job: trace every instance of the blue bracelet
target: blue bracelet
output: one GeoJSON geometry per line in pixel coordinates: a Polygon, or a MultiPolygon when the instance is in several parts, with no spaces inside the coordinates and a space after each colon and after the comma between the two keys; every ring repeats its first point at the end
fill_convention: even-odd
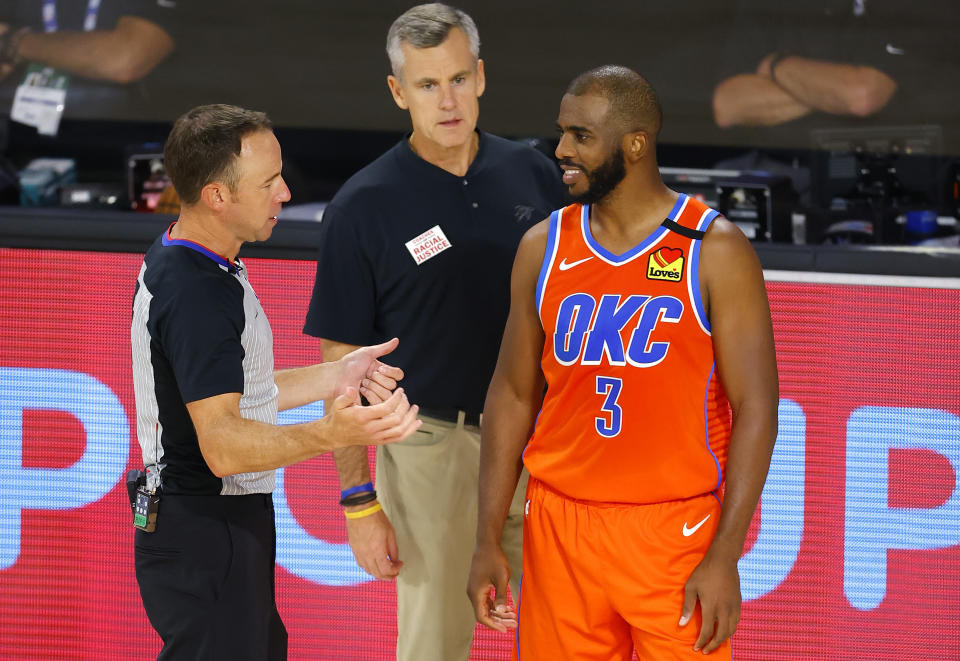
{"type": "Polygon", "coordinates": [[[364,492],[373,492],[374,488],[372,482],[369,482],[364,484],[352,487],[346,489],[341,491],[341,500],[343,500],[354,494],[364,492]]]}

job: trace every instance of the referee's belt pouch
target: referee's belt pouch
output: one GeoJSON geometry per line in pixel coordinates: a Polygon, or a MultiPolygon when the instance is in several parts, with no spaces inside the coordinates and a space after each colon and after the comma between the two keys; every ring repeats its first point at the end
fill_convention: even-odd
{"type": "Polygon", "coordinates": [[[126,484],[133,514],[133,524],[135,528],[148,532],[153,532],[156,528],[157,517],[160,497],[157,493],[148,491],[146,484],[146,476],[143,472],[132,468],[126,475],[126,484]]]}
{"type": "Polygon", "coordinates": [[[143,471],[136,469],[132,469],[127,472],[126,479],[126,486],[130,503],[131,510],[135,510],[137,491],[139,487],[146,485],[146,475],[143,471]]]}

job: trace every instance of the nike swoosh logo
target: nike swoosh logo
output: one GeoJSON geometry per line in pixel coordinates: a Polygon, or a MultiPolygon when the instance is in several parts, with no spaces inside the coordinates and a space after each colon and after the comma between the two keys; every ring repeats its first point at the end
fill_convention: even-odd
{"type": "Polygon", "coordinates": [[[903,55],[906,51],[902,48],[897,47],[890,43],[886,43],[886,52],[892,55],[903,55]]]}
{"type": "Polygon", "coordinates": [[[691,528],[687,526],[687,523],[685,522],[682,530],[683,536],[687,537],[693,534],[709,519],[711,515],[709,514],[691,528]]]}
{"type": "Polygon", "coordinates": [[[593,258],[592,256],[568,263],[567,264],[566,257],[562,260],[558,267],[560,271],[565,271],[589,260],[593,258]]]}

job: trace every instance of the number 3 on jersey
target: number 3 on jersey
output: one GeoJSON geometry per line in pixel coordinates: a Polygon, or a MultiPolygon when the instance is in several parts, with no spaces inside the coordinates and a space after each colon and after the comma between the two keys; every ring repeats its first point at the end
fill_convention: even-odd
{"type": "Polygon", "coordinates": [[[620,433],[622,421],[622,409],[617,403],[622,387],[622,379],[613,377],[596,376],[596,394],[606,396],[600,410],[605,412],[606,416],[596,416],[595,421],[597,431],[602,437],[611,438],[620,433]]]}

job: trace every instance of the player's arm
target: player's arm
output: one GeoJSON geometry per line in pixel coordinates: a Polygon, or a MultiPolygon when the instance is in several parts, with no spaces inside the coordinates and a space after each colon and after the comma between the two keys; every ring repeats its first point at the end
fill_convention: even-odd
{"type": "Polygon", "coordinates": [[[347,386],[356,387],[360,394],[371,400],[381,401],[387,399],[403,375],[402,370],[382,363],[379,359],[397,347],[399,341],[395,338],[389,342],[369,347],[353,347],[342,345],[351,349],[345,353],[337,351],[338,359],[329,359],[321,363],[304,367],[274,371],[274,377],[278,390],[278,410],[285,410],[321,400],[331,400],[342,393],[347,386]]]}
{"type": "Polygon", "coordinates": [[[707,305],[719,377],[730,402],[733,420],[727,465],[723,509],[715,536],[704,558],[687,582],[681,624],[688,622],[699,600],[704,621],[694,648],[711,653],[734,632],[739,620],[741,600],[737,563],[742,553],[749,524],[759,499],[766,476],[777,431],[778,381],[772,326],[761,266],[754,250],[742,233],[726,219],[718,218],[709,229],[702,245],[701,262],[702,287],[707,305]]]}
{"type": "Polygon", "coordinates": [[[240,393],[225,393],[190,402],[186,406],[197,433],[201,453],[211,471],[219,477],[246,472],[268,470],[289,465],[337,448],[357,445],[382,444],[399,441],[413,433],[421,425],[416,416],[418,407],[410,406],[402,389],[398,389],[385,401],[375,406],[365,407],[360,405],[357,390],[351,387],[335,399],[328,413],[319,420],[301,424],[280,426],[243,418],[239,409],[240,393]]]}
{"type": "Polygon", "coordinates": [[[522,452],[531,434],[542,399],[544,383],[540,362],[544,338],[535,303],[536,284],[546,248],[548,221],[543,221],[529,230],[521,240],[514,263],[511,281],[511,303],[497,363],[487,395],[482,418],[477,539],[467,590],[479,622],[500,632],[516,625],[516,613],[506,605],[509,565],[500,543],[503,529],[522,468],[522,452]],[[490,597],[491,587],[495,592],[495,598],[490,597]]]}
{"type": "MultiPolygon", "coordinates": [[[[371,575],[380,580],[394,580],[402,566],[393,527],[383,510],[362,518],[346,520],[348,541],[359,566],[371,575]]],[[[372,482],[367,447],[346,447],[333,450],[333,454],[342,490],[372,482]]],[[[323,364],[344,359],[358,350],[357,346],[321,338],[323,364]]],[[[382,389],[373,391],[369,389],[363,393],[372,404],[390,395],[382,389]]],[[[359,511],[376,505],[376,500],[361,505],[345,507],[345,511],[359,511]]]]}
{"type": "MultiPolygon", "coordinates": [[[[104,80],[121,84],[137,81],[144,77],[171,53],[174,48],[174,41],[168,32],[152,21],[134,16],[120,16],[114,29],[85,31],[27,32],[20,37],[14,55],[17,60],[33,61],[70,73],[93,79],[104,80]]],[[[0,34],[17,28],[6,24],[0,24],[0,34]]]]}

